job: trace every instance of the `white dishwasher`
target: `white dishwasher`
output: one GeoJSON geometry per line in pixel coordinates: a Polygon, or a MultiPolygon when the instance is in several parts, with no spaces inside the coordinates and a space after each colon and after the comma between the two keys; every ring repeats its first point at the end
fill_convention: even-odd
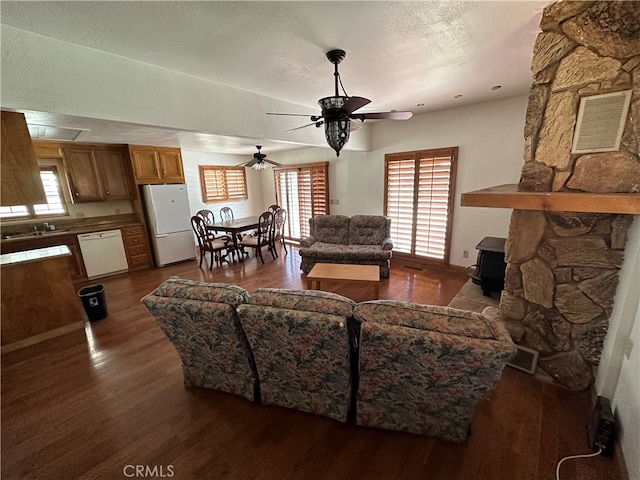
{"type": "Polygon", "coordinates": [[[118,228],[118,230],[113,230],[77,235],[88,278],[90,279],[116,273],[123,272],[128,270],[128,265],[121,232],[118,228]]]}

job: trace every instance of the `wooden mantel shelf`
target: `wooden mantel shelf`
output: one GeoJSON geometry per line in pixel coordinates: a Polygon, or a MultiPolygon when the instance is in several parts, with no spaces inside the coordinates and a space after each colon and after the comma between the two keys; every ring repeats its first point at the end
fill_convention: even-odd
{"type": "Polygon", "coordinates": [[[518,192],[516,184],[506,184],[461,194],[461,206],[505,208],[528,210],[562,211],[573,212],[632,214],[640,214],[640,193],[598,193],[538,192],[518,192]]]}

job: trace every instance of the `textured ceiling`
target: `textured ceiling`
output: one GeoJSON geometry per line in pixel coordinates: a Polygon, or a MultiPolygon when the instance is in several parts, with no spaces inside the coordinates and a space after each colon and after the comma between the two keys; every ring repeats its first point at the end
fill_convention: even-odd
{"type": "MultiPolygon", "coordinates": [[[[348,54],[338,68],[347,93],[373,100],[363,111],[411,110],[415,114],[525,94],[531,84],[530,65],[541,12],[547,1],[463,1],[291,2],[57,2],[18,2],[2,1],[0,5],[2,24],[168,69],[300,105],[302,113],[319,110],[316,102],[319,98],[333,94],[333,68],[324,55],[331,48],[343,48],[348,54]],[[500,90],[490,90],[494,85],[502,85],[500,90]]],[[[253,143],[251,139],[227,140],[218,151],[232,151],[231,143],[253,143]]],[[[145,141],[153,140],[153,128],[145,132],[145,141]]],[[[216,149],[216,138],[209,141],[212,150],[216,149]]],[[[112,126],[109,134],[115,134],[118,126],[112,126]]],[[[87,128],[100,128],[99,122],[87,128]]],[[[186,133],[182,142],[189,142],[186,133]]]]}

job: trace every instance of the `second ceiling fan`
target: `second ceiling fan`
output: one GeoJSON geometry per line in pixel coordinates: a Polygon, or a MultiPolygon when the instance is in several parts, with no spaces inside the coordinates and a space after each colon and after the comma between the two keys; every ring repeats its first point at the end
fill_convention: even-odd
{"type": "Polygon", "coordinates": [[[338,157],[343,146],[348,142],[352,121],[363,122],[368,119],[379,119],[406,120],[412,117],[412,112],[408,111],[375,112],[363,113],[356,113],[357,110],[368,104],[372,101],[362,97],[348,96],[342,84],[338,69],[338,65],[346,56],[345,50],[335,49],[326,53],[327,58],[334,65],[335,95],[322,98],[317,102],[321,107],[321,115],[313,115],[278,113],[266,113],[272,115],[306,116],[310,118],[311,123],[289,130],[290,131],[311,126],[319,127],[325,125],[325,137],[328,143],[335,151],[338,157]],[[339,96],[339,84],[344,94],[339,96]]]}
{"type": "Polygon", "coordinates": [[[248,167],[252,168],[256,170],[265,170],[269,163],[277,167],[284,167],[284,165],[274,161],[268,159],[266,154],[261,153],[262,146],[256,145],[258,151],[252,155],[252,159],[246,162],[239,164],[238,166],[248,167]]]}

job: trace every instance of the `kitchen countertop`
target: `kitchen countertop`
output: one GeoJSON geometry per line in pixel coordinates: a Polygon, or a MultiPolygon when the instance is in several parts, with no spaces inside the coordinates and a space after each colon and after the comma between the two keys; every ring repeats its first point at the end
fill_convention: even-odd
{"type": "Polygon", "coordinates": [[[0,255],[0,264],[1,266],[23,263],[39,261],[47,259],[71,255],[70,249],[65,245],[54,246],[5,254],[0,255]]]}
{"type": "Polygon", "coordinates": [[[87,225],[69,226],[62,229],[58,229],[44,232],[33,232],[3,235],[0,243],[13,242],[66,235],[74,235],[104,231],[113,230],[135,225],[140,225],[141,222],[133,220],[134,221],[99,223],[100,224],[87,225]]]}

